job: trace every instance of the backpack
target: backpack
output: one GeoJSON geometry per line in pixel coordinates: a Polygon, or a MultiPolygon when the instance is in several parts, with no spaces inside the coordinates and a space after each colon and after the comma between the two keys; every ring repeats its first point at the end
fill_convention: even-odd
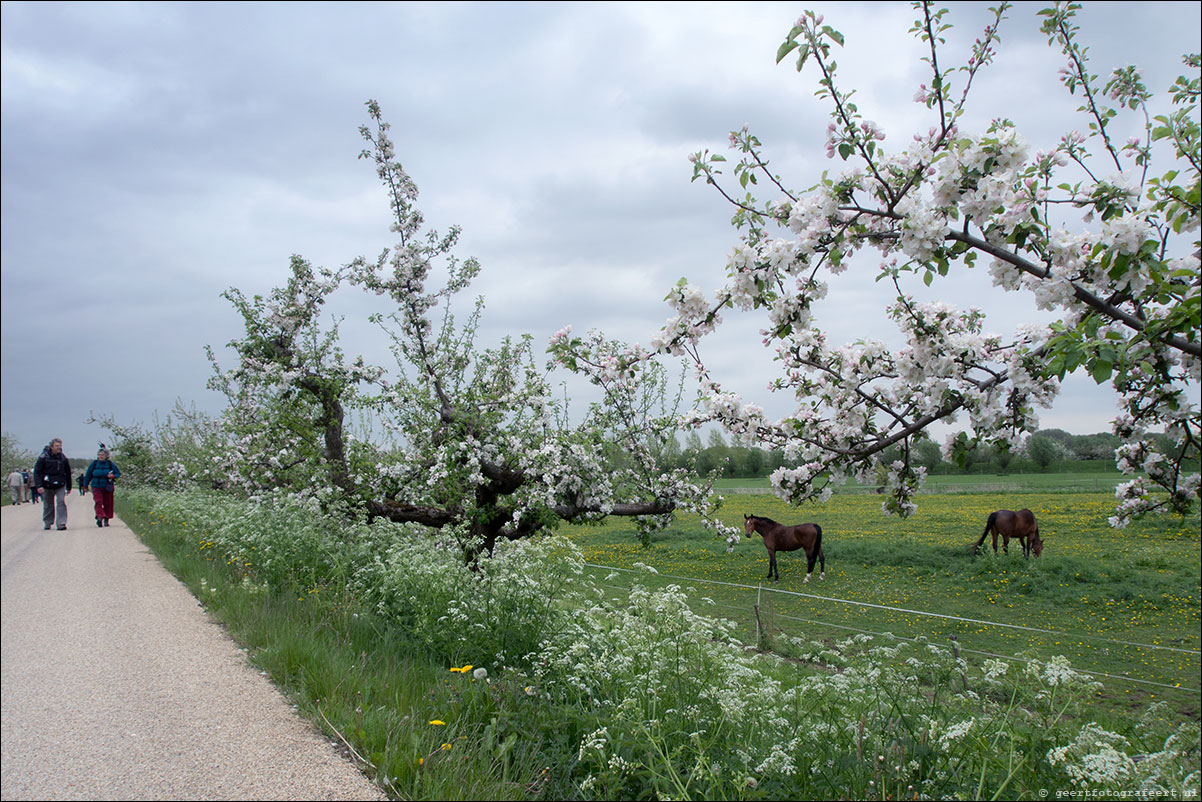
{"type": "Polygon", "coordinates": [[[50,489],[57,489],[65,486],[70,480],[65,458],[60,455],[57,459],[50,455],[46,455],[43,465],[43,486],[50,489]]]}

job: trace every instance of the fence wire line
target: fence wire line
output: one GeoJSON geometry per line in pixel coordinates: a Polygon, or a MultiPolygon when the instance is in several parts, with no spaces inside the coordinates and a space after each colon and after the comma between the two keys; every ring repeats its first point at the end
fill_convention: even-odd
{"type": "MultiPolygon", "coordinates": [[[[787,614],[774,612],[773,616],[822,627],[840,629],[863,634],[920,644],[925,642],[917,639],[898,635],[890,632],[882,632],[793,616],[787,614]]],[[[1073,670],[1083,675],[1119,680],[1198,694],[1202,694],[1202,688],[1191,688],[1179,685],[1174,685],[1133,677],[1083,669],[1074,667],[1073,670]]],[[[1005,655],[970,648],[957,644],[956,648],[961,652],[1025,664],[1030,664],[1037,661],[1032,659],[1005,655]]],[[[716,602],[712,602],[714,607],[743,613],[742,608],[716,602]]],[[[620,591],[628,590],[619,586],[600,583],[600,586],[620,591]]]]}
{"type": "MultiPolygon", "coordinates": [[[[837,598],[765,587],[665,574],[655,571],[658,575],[672,579],[705,584],[722,585],[752,590],[765,590],[770,592],[809,598],[852,605],[958,621],[1020,630],[1070,638],[1081,638],[1106,643],[1182,653],[1202,657],[1202,651],[1120,640],[1085,634],[1080,634],[970,618],[878,604],[837,598]]],[[[583,565],[596,568],[636,573],[642,572],[641,570],[587,563],[583,565]]]]}
{"type": "MultiPolygon", "coordinates": [[[[1082,674],[1149,685],[1174,690],[1181,690],[1202,695],[1202,689],[1191,688],[1127,676],[1083,669],[1074,667],[1073,670],[1082,674]]],[[[772,613],[777,617],[820,626],[831,626],[867,634],[915,643],[923,643],[917,639],[901,636],[891,633],[883,633],[812,620],[781,613],[772,613]]],[[[1032,659],[1015,656],[1009,656],[957,645],[956,648],[962,652],[1026,664],[1037,662],[1032,659]]],[[[716,603],[714,605],[737,611],[739,608],[716,603]]]]}

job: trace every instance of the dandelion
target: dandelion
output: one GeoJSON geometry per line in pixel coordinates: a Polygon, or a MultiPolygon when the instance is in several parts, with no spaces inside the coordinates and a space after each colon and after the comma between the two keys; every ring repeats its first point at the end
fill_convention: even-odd
{"type": "Polygon", "coordinates": [[[428,722],[430,725],[439,726],[445,726],[445,722],[441,720],[435,719],[428,722]]]}
{"type": "Polygon", "coordinates": [[[478,680],[483,680],[489,675],[485,667],[481,667],[477,668],[473,671],[473,677],[478,680]]]}

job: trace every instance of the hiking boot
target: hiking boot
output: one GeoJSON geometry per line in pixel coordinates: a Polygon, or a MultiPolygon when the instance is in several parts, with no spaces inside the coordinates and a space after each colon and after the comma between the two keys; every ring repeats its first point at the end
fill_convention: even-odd
{"type": "Polygon", "coordinates": [[[101,517],[96,517],[95,520],[98,528],[103,526],[101,517]]]}
{"type": "Polygon", "coordinates": [[[107,518],[103,520],[103,526],[108,527],[110,519],[107,518]]]}

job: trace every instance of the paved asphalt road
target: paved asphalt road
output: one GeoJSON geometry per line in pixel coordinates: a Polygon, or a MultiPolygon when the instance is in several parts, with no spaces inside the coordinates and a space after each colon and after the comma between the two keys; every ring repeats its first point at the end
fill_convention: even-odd
{"type": "Polygon", "coordinates": [[[43,531],[40,505],[5,506],[0,513],[0,572],[2,576],[2,643],[0,709],[0,794],[4,800],[115,799],[384,799],[383,795],[316,730],[297,716],[288,702],[250,663],[227,635],[117,518],[105,529],[96,528],[89,498],[71,494],[68,530],[43,531]]]}

